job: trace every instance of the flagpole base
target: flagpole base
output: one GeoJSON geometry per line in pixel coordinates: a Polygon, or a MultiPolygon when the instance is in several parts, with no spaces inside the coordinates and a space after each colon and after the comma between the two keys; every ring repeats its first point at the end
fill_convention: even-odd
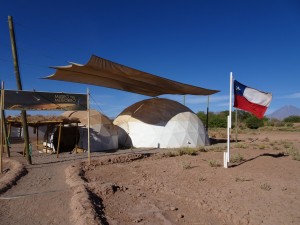
{"type": "Polygon", "coordinates": [[[224,168],[228,168],[228,156],[227,152],[223,152],[223,160],[224,168]]]}

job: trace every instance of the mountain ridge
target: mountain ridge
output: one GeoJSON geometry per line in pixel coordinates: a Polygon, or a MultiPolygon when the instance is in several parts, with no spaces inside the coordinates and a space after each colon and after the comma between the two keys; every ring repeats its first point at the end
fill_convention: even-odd
{"type": "Polygon", "coordinates": [[[272,113],[266,116],[271,119],[271,118],[276,119],[282,120],[287,117],[292,116],[300,116],[300,108],[298,108],[292,105],[286,105],[278,109],[272,113]]]}

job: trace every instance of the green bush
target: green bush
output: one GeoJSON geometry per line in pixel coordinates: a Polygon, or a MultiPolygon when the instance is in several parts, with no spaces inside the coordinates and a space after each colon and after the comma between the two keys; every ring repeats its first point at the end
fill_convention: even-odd
{"type": "MultiPolygon", "coordinates": [[[[226,128],[227,126],[227,119],[228,111],[222,111],[224,112],[217,113],[209,112],[208,117],[208,124],[209,128],[226,128]]],[[[206,123],[207,117],[206,113],[202,112],[198,112],[197,115],[201,120],[205,125],[206,123]]]]}
{"type": "MultiPolygon", "coordinates": [[[[264,124],[264,123],[269,126],[276,126],[279,122],[282,124],[278,124],[284,126],[285,123],[281,121],[276,120],[274,121],[269,121],[269,119],[265,117],[261,120],[258,119],[251,114],[247,112],[240,110],[237,111],[237,112],[239,128],[242,129],[244,128],[244,123],[247,128],[256,129],[265,125],[264,124]],[[249,124],[246,124],[247,120],[249,124]]],[[[208,117],[208,124],[209,128],[226,128],[227,126],[227,118],[229,114],[228,110],[224,111],[222,111],[218,113],[209,112],[208,117]]],[[[207,118],[206,112],[201,111],[203,112],[198,112],[197,115],[206,126],[207,120],[206,122],[207,118]]],[[[235,115],[236,111],[232,111],[232,128],[234,128],[235,124],[235,115]]]]}
{"type": "Polygon", "coordinates": [[[290,116],[288,117],[283,120],[284,122],[295,123],[300,122],[300,116],[290,116]]]}
{"type": "Polygon", "coordinates": [[[225,118],[223,118],[215,116],[209,120],[209,127],[220,128],[226,128],[227,126],[227,119],[225,118]]]}
{"type": "Polygon", "coordinates": [[[247,118],[245,122],[247,127],[251,129],[258,129],[259,127],[263,127],[264,125],[264,124],[263,120],[257,118],[253,116],[252,116],[248,118],[247,118]]]}

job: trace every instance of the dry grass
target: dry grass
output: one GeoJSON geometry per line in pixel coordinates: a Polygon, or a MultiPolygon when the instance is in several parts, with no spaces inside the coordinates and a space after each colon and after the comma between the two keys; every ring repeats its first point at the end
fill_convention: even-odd
{"type": "Polygon", "coordinates": [[[271,190],[271,185],[267,183],[263,183],[265,184],[261,184],[260,187],[262,190],[269,191],[271,190]]]}
{"type": "Polygon", "coordinates": [[[244,157],[240,154],[238,153],[239,154],[235,154],[230,158],[230,162],[233,163],[239,163],[245,161],[244,157]]]}
{"type": "Polygon", "coordinates": [[[240,177],[236,177],[235,180],[237,182],[242,182],[249,181],[253,181],[253,179],[251,178],[240,177]]]}
{"type": "Polygon", "coordinates": [[[210,160],[208,161],[210,166],[213,167],[221,167],[220,161],[219,163],[217,160],[210,160]]]}

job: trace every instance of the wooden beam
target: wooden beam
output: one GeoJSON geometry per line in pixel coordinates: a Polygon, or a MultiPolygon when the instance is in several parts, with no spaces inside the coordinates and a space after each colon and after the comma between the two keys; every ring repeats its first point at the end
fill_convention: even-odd
{"type": "Polygon", "coordinates": [[[59,134],[58,139],[57,152],[57,157],[58,159],[58,155],[59,153],[60,147],[61,133],[61,129],[62,125],[60,123],[59,126],[59,134]]]}

